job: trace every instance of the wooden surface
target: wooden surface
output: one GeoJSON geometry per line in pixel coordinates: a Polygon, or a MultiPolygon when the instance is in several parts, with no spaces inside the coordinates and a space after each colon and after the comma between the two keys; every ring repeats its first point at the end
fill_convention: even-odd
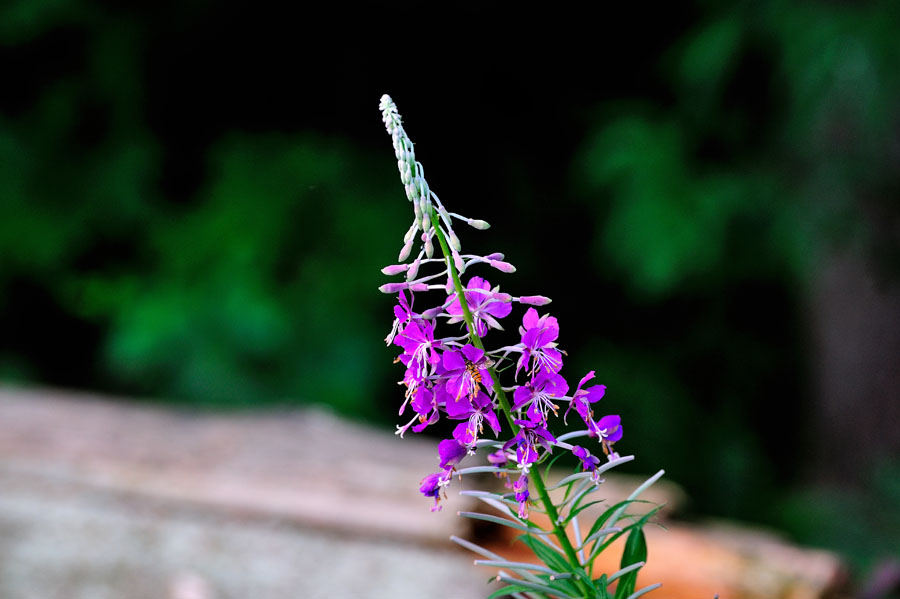
{"type": "MultiPolygon", "coordinates": [[[[468,528],[459,518],[436,517],[429,510],[430,502],[418,493],[420,478],[438,469],[435,442],[409,435],[406,439],[346,421],[319,409],[301,410],[276,414],[203,415],[158,408],[134,402],[114,401],[97,396],[44,390],[36,391],[0,389],[0,467],[5,471],[57,477],[116,491],[141,494],[249,515],[277,516],[308,526],[349,533],[404,538],[423,542],[444,543],[451,534],[463,534],[468,528]]],[[[445,509],[451,514],[472,504],[454,493],[445,509]]]]}

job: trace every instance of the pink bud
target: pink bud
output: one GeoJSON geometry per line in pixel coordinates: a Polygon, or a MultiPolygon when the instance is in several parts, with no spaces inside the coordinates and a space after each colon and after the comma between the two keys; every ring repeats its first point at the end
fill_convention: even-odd
{"type": "Polygon", "coordinates": [[[448,234],[449,232],[449,237],[448,241],[451,248],[458,252],[461,250],[461,245],[459,240],[453,229],[449,229],[448,234]]]}
{"type": "Polygon", "coordinates": [[[514,266],[510,263],[497,260],[489,260],[489,265],[505,273],[514,273],[516,270],[514,266]]]}
{"type": "Polygon", "coordinates": [[[494,260],[503,260],[505,256],[504,255],[503,253],[497,252],[485,256],[485,259],[489,261],[494,260]]]}
{"type": "Polygon", "coordinates": [[[381,269],[385,275],[391,276],[405,272],[408,268],[408,265],[404,264],[400,264],[394,265],[387,266],[381,269]]]}
{"type": "Polygon", "coordinates": [[[536,306],[542,306],[551,303],[552,299],[542,296],[523,296],[517,299],[519,302],[524,304],[536,306]]]}
{"type": "Polygon", "coordinates": [[[441,313],[443,307],[440,306],[433,308],[427,310],[422,313],[422,317],[428,320],[434,319],[437,315],[441,313]]]}
{"type": "Polygon", "coordinates": [[[391,294],[396,293],[400,291],[408,288],[408,284],[404,282],[405,283],[389,283],[381,286],[379,289],[382,293],[391,294]]]}
{"type": "Polygon", "coordinates": [[[420,266],[421,258],[417,257],[410,266],[407,275],[407,280],[410,281],[414,279],[417,275],[420,266]]]}
{"type": "Polygon", "coordinates": [[[409,257],[415,237],[416,236],[412,236],[404,245],[398,257],[398,262],[404,262],[409,257]]]}
{"type": "Polygon", "coordinates": [[[454,261],[454,264],[458,272],[458,273],[462,274],[465,270],[465,266],[464,262],[459,254],[455,249],[451,249],[451,253],[454,261]]]}
{"type": "Polygon", "coordinates": [[[409,289],[414,292],[418,292],[427,291],[429,286],[425,283],[414,283],[416,284],[409,285],[409,289]]]}
{"type": "Polygon", "coordinates": [[[469,219],[468,224],[474,228],[481,230],[487,230],[490,226],[485,220],[469,219]]]}
{"type": "Polygon", "coordinates": [[[492,299],[494,299],[504,303],[512,301],[512,297],[510,294],[502,292],[498,292],[491,295],[492,299]]]}

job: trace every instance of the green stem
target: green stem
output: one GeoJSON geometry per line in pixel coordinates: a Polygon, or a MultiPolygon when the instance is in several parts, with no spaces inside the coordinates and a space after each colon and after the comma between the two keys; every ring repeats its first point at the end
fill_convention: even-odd
{"type": "MultiPolygon", "coordinates": [[[[534,466],[529,475],[549,517],[553,526],[553,531],[567,557],[573,572],[582,567],[579,562],[574,548],[569,540],[564,528],[560,525],[558,511],[550,498],[543,481],[538,468],[534,466]]],[[[472,344],[483,351],[485,349],[480,339],[475,332],[474,319],[465,299],[464,290],[453,262],[452,255],[442,230],[439,225],[438,217],[432,209],[431,219],[461,306],[472,344]]],[[[515,436],[521,429],[515,422],[509,402],[499,380],[499,376],[494,368],[490,367],[489,372],[493,380],[493,389],[499,405],[515,436]]],[[[588,589],[580,579],[573,579],[587,598],[588,589]]]]}

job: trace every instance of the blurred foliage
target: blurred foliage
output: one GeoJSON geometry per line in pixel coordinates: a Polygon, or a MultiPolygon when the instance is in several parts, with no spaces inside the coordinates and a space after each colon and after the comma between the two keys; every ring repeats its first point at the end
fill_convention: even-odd
{"type": "MultiPolygon", "coordinates": [[[[809,391],[800,373],[805,372],[803,294],[819,262],[837,247],[862,250],[882,280],[899,280],[900,220],[897,132],[900,121],[900,46],[896,45],[900,6],[890,2],[855,4],[761,2],[706,6],[704,18],[661,60],[670,101],[621,100],[602,106],[572,174],[577,194],[595,214],[594,263],[605,279],[627,283],[625,294],[642,305],[644,323],[627,318],[613,327],[608,340],[589,349],[600,377],[628,407],[622,409],[624,422],[640,422],[640,430],[625,428],[644,458],[669,468],[670,475],[689,486],[700,510],[739,515],[786,528],[803,541],[853,551],[858,565],[884,551],[896,552],[900,526],[893,516],[873,516],[867,526],[856,527],[868,506],[871,488],[846,489],[837,495],[798,489],[795,482],[805,474],[801,461],[789,458],[808,450],[809,391]],[[795,494],[780,505],[786,489],[795,494]]],[[[897,510],[884,500],[878,514],[897,510]]]]}

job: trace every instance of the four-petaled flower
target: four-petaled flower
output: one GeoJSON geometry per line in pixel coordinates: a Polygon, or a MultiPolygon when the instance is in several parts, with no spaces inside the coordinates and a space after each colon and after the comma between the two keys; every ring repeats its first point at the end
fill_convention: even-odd
{"type": "Polygon", "coordinates": [[[531,401],[527,411],[529,419],[536,422],[547,422],[548,412],[552,411],[556,416],[558,407],[553,400],[561,398],[568,392],[568,385],[561,375],[541,371],[532,381],[515,389],[513,409],[519,409],[531,401]]]}
{"type": "MultiPolygon", "coordinates": [[[[472,315],[476,331],[475,332],[478,337],[484,337],[487,333],[489,328],[503,330],[497,319],[506,317],[511,313],[512,304],[494,299],[493,295],[499,292],[499,286],[492,289],[488,281],[477,276],[473,276],[469,281],[464,292],[465,300],[472,315]]],[[[454,292],[446,311],[451,317],[447,322],[451,324],[464,321],[463,308],[454,292]]]]}
{"type": "Polygon", "coordinates": [[[519,329],[523,350],[517,364],[516,378],[522,368],[527,368],[529,376],[539,372],[557,373],[562,367],[562,352],[556,348],[556,342],[559,332],[557,319],[547,314],[538,318],[538,311],[529,307],[523,319],[523,326],[519,329]]]}
{"type": "Polygon", "coordinates": [[[460,351],[452,350],[445,351],[443,355],[443,365],[448,379],[446,383],[447,392],[455,398],[465,397],[474,398],[482,384],[488,387],[493,386],[493,380],[487,369],[490,363],[483,350],[471,345],[465,345],[460,351]]]}

